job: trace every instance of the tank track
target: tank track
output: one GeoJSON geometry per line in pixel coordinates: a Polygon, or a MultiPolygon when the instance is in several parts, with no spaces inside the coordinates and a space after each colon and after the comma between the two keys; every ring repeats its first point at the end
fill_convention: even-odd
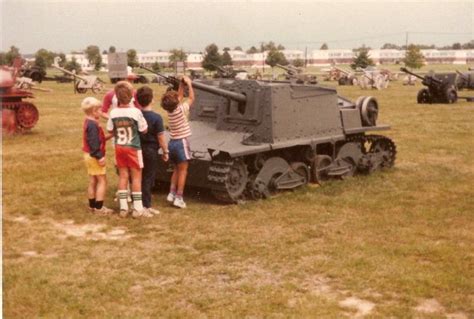
{"type": "MultiPolygon", "coordinates": [[[[393,166],[395,162],[397,153],[396,144],[389,138],[385,136],[381,135],[358,135],[356,136],[351,136],[346,139],[347,142],[355,142],[361,144],[361,148],[364,154],[370,153],[370,148],[368,151],[364,146],[367,142],[371,145],[375,145],[375,143],[379,143],[383,142],[387,145],[390,156],[389,158],[385,160],[385,164],[381,167],[385,168],[389,168],[393,166]]],[[[370,167],[365,167],[368,165],[361,163],[357,167],[362,168],[368,172],[370,172],[370,167]]]]}
{"type": "Polygon", "coordinates": [[[234,160],[213,160],[209,168],[207,178],[211,185],[212,186],[211,191],[215,198],[223,202],[230,203],[234,203],[244,199],[242,196],[234,196],[229,193],[226,183],[230,173],[231,169],[234,164],[234,160]]]}

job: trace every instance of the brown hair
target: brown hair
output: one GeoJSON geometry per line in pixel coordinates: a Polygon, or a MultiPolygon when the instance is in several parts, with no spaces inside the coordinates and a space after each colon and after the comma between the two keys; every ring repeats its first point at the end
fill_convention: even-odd
{"type": "Polygon", "coordinates": [[[138,102],[142,107],[146,107],[149,106],[153,99],[153,91],[150,87],[146,86],[142,86],[144,87],[140,87],[137,91],[136,97],[138,102]]]}
{"type": "Polygon", "coordinates": [[[118,102],[119,105],[128,105],[132,99],[133,95],[133,87],[129,82],[125,81],[120,81],[115,85],[114,89],[118,102]]]}
{"type": "Polygon", "coordinates": [[[166,111],[171,113],[175,110],[179,103],[178,93],[176,91],[172,90],[167,92],[163,95],[163,96],[161,100],[161,105],[166,111]]]}

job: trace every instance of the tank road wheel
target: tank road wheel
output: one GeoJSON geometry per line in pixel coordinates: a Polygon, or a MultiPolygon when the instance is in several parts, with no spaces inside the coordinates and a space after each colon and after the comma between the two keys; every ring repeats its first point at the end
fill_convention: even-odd
{"type": "Polygon", "coordinates": [[[354,161],[351,157],[347,157],[340,160],[343,164],[342,165],[347,167],[349,169],[345,173],[339,176],[339,177],[341,180],[345,180],[354,176],[357,170],[357,167],[354,161]]]}
{"type": "Polygon", "coordinates": [[[363,126],[375,126],[378,116],[378,104],[377,100],[373,97],[367,97],[363,100],[361,108],[361,115],[363,126]]]}
{"type": "Polygon", "coordinates": [[[223,161],[213,161],[209,169],[208,179],[213,185],[212,192],[215,198],[221,201],[229,203],[235,203],[242,199],[244,191],[248,182],[248,173],[247,168],[243,160],[239,159],[223,161]]]}
{"type": "Polygon", "coordinates": [[[324,155],[317,155],[314,159],[311,168],[311,173],[312,181],[321,185],[330,179],[330,177],[328,174],[329,168],[332,164],[332,160],[330,156],[324,155]]]}
{"type": "Polygon", "coordinates": [[[307,165],[302,162],[295,162],[290,164],[291,167],[296,173],[302,177],[303,177],[302,185],[307,185],[310,179],[310,172],[307,165]]]}
{"type": "Polygon", "coordinates": [[[448,104],[452,104],[457,102],[457,93],[455,89],[451,88],[450,88],[446,90],[446,100],[448,104]]]}
{"type": "Polygon", "coordinates": [[[427,88],[424,88],[419,91],[417,95],[417,103],[420,104],[431,104],[432,100],[431,94],[427,88]]]}
{"type": "Polygon", "coordinates": [[[21,102],[16,112],[17,122],[17,128],[20,130],[28,130],[34,127],[37,122],[39,118],[39,113],[36,107],[31,103],[25,102],[21,102]]]}

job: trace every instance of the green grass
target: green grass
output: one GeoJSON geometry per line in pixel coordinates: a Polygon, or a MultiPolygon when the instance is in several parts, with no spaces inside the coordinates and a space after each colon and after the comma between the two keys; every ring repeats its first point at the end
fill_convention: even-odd
{"type": "MultiPolygon", "coordinates": [[[[340,94],[353,99],[360,95],[374,95],[380,102],[379,122],[391,124],[393,130],[382,133],[396,141],[398,152],[395,168],[387,171],[329,183],[321,187],[311,186],[281,194],[269,200],[249,202],[242,205],[221,205],[203,191],[187,191],[188,210],[177,210],[165,205],[165,193],[154,193],[154,201],[163,213],[158,217],[148,221],[91,216],[86,210],[87,177],[82,160],[81,145],[82,115],[79,106],[85,95],[72,94],[72,85],[45,82],[40,86],[54,89],[53,93],[37,92],[35,102],[40,111],[40,121],[29,134],[3,137],[3,303],[5,318],[60,317],[220,317],[311,317],[338,318],[356,315],[356,309],[344,308],[339,303],[350,296],[374,303],[369,317],[421,317],[434,318],[456,313],[474,317],[473,193],[474,185],[474,105],[463,101],[454,105],[417,105],[414,99],[420,86],[404,88],[399,81],[384,91],[361,90],[357,87],[339,87],[340,94]],[[414,309],[425,299],[435,299],[444,309],[433,314],[418,312],[414,309]],[[105,240],[100,238],[119,228],[132,237],[126,240],[105,240]],[[78,230],[91,225],[101,225],[102,229],[89,228],[76,235],[78,230]]],[[[109,186],[106,206],[118,208],[112,200],[118,182],[113,168],[112,149],[108,145],[108,170],[109,186]]],[[[163,88],[152,84],[158,95],[163,88]]]]}

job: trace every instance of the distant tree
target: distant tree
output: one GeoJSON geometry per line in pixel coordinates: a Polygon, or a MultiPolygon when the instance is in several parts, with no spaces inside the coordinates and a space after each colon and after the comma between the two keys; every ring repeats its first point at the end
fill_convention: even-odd
{"type": "Polygon", "coordinates": [[[458,43],[453,43],[452,48],[454,50],[458,50],[462,49],[462,47],[461,43],[457,42],[458,43]]]}
{"type": "Polygon", "coordinates": [[[420,48],[416,45],[412,44],[408,46],[408,50],[407,51],[406,56],[403,60],[403,61],[407,67],[412,68],[418,69],[419,68],[423,65],[424,59],[424,55],[420,52],[420,48]]]}
{"type": "Polygon", "coordinates": [[[372,59],[370,59],[367,48],[366,50],[360,50],[357,55],[353,60],[353,63],[351,64],[351,68],[355,70],[358,68],[365,68],[368,66],[374,65],[374,63],[372,59]]]}
{"type": "Polygon", "coordinates": [[[7,65],[11,65],[15,59],[16,58],[20,56],[21,56],[18,48],[14,46],[11,46],[9,51],[6,52],[5,57],[5,61],[7,65]]]}
{"type": "Polygon", "coordinates": [[[285,48],[284,46],[280,44],[277,46],[273,41],[269,41],[268,43],[263,42],[261,45],[261,52],[275,50],[284,50],[285,48]]]}
{"type": "Polygon", "coordinates": [[[66,63],[67,63],[66,59],[66,55],[63,53],[59,53],[58,56],[60,59],[58,63],[60,67],[65,67],[66,63]]]}
{"type": "Polygon", "coordinates": [[[75,71],[76,73],[80,73],[82,70],[81,65],[78,63],[77,62],[75,58],[73,57],[72,59],[65,64],[64,68],[70,71],[76,70],[75,71]]]}
{"type": "Polygon", "coordinates": [[[54,61],[54,59],[58,54],[55,53],[51,51],[49,51],[45,49],[40,49],[36,52],[35,56],[35,60],[34,65],[44,70],[52,65],[54,61]]]}
{"type": "Polygon", "coordinates": [[[6,53],[4,52],[0,52],[0,65],[5,65],[7,64],[6,60],[7,62],[6,57],[6,53]]]}
{"type": "Polygon", "coordinates": [[[280,51],[275,48],[273,48],[273,49],[269,51],[267,57],[265,61],[265,63],[269,65],[273,68],[277,64],[286,65],[289,63],[288,62],[284,54],[280,51]]]}
{"type": "Polygon", "coordinates": [[[305,63],[303,59],[298,58],[294,60],[292,64],[294,65],[292,66],[299,67],[303,67],[305,63]]]}
{"type": "Polygon", "coordinates": [[[320,48],[320,50],[328,50],[328,45],[325,43],[323,43],[320,48]]]}
{"type": "Polygon", "coordinates": [[[154,62],[151,67],[153,71],[158,72],[160,72],[161,68],[161,66],[158,62],[154,62]]]}
{"type": "Polygon", "coordinates": [[[462,45],[462,49],[474,49],[474,40],[470,40],[472,41],[465,43],[462,45]]]}
{"type": "Polygon", "coordinates": [[[205,54],[202,63],[202,67],[206,70],[210,71],[214,71],[217,69],[215,65],[220,66],[222,65],[222,56],[219,54],[217,45],[213,44],[208,45],[205,49],[205,54]]]}
{"type": "Polygon", "coordinates": [[[285,47],[283,45],[279,44],[277,47],[278,50],[285,50],[285,47]]]}
{"type": "Polygon", "coordinates": [[[238,51],[243,51],[241,47],[239,46],[237,46],[233,48],[235,49],[233,50],[238,51]]]}
{"type": "Polygon", "coordinates": [[[391,49],[400,50],[403,48],[395,44],[390,43],[386,43],[380,48],[383,49],[391,49]]]}
{"type": "Polygon", "coordinates": [[[135,49],[129,49],[127,52],[127,62],[128,66],[133,67],[131,68],[139,66],[138,58],[137,53],[135,49]]]}
{"type": "Polygon", "coordinates": [[[108,52],[109,53],[115,53],[116,51],[116,50],[115,46],[110,46],[108,52]]]}
{"type": "Polygon", "coordinates": [[[224,49],[224,53],[222,55],[222,65],[233,65],[233,62],[231,57],[228,51],[230,51],[224,49]]]}
{"type": "Polygon", "coordinates": [[[353,49],[353,52],[358,52],[365,51],[369,52],[367,51],[371,50],[371,47],[367,47],[364,43],[361,47],[353,49]]]}
{"type": "Polygon", "coordinates": [[[253,46],[247,50],[246,53],[249,54],[254,54],[259,52],[257,48],[254,46],[253,46]]]}
{"type": "Polygon", "coordinates": [[[86,48],[85,53],[87,58],[90,64],[93,65],[95,70],[99,70],[102,66],[102,58],[99,47],[95,45],[90,45],[86,48]]]}
{"type": "Polygon", "coordinates": [[[179,49],[173,49],[169,52],[171,52],[169,59],[170,64],[174,66],[176,63],[177,62],[185,62],[187,58],[187,55],[183,50],[179,49]]]}

